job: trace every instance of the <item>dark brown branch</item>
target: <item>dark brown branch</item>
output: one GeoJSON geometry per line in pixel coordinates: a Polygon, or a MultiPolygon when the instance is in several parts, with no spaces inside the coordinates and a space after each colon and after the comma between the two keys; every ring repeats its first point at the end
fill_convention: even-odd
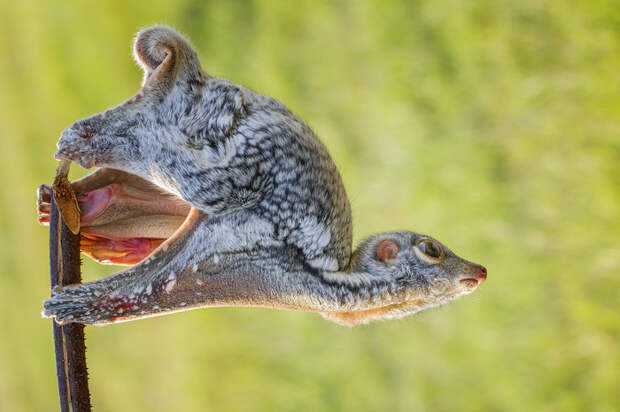
{"type": "MultiPolygon", "coordinates": [[[[79,211],[74,194],[67,179],[68,164],[60,164],[54,184],[54,195],[51,199],[49,234],[51,288],[76,283],[81,283],[80,252],[80,236],[72,232],[65,223],[66,218],[75,229],[75,214],[76,212],[79,232],[79,211]]],[[[54,321],[53,330],[58,384],[61,412],[78,412],[91,410],[84,339],[84,325],[75,323],[62,326],[57,325],[54,321]]]]}

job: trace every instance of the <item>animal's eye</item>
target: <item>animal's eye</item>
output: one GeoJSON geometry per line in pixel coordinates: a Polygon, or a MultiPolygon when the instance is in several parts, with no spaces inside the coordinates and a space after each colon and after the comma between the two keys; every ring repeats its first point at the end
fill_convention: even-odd
{"type": "Polygon", "coordinates": [[[443,248],[435,241],[431,239],[421,239],[416,244],[415,250],[419,257],[423,259],[426,263],[433,264],[438,263],[444,260],[445,254],[443,248]]]}

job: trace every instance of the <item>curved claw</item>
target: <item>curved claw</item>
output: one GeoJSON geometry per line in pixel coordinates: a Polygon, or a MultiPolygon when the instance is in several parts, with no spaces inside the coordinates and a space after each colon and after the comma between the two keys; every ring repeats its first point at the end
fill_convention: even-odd
{"type": "Polygon", "coordinates": [[[61,288],[56,288],[52,293],[52,297],[44,302],[44,308],[42,315],[46,317],[54,316],[56,323],[61,325],[76,321],[78,322],[88,318],[95,309],[95,304],[98,299],[98,294],[96,290],[91,288],[86,288],[80,285],[68,286],[61,288]]]}
{"type": "Polygon", "coordinates": [[[51,201],[52,191],[52,186],[48,184],[43,184],[38,187],[37,192],[37,219],[39,223],[46,226],[49,225],[49,217],[51,201]]]}

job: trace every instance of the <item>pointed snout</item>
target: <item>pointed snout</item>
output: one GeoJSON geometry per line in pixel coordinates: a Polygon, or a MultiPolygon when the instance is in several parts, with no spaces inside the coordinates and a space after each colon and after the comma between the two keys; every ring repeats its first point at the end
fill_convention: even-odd
{"type": "Polygon", "coordinates": [[[467,286],[472,287],[476,287],[487,279],[487,272],[486,268],[480,265],[472,264],[468,269],[463,275],[459,282],[467,286]]]}
{"type": "Polygon", "coordinates": [[[481,266],[478,273],[477,274],[475,278],[479,281],[477,282],[481,283],[486,280],[487,276],[487,272],[486,268],[481,266]]]}

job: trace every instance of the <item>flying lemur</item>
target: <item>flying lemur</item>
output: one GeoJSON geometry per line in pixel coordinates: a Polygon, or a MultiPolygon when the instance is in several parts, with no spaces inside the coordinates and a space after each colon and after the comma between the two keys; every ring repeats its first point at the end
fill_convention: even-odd
{"type": "MultiPolygon", "coordinates": [[[[63,323],[107,324],[195,308],[215,306],[255,306],[316,312],[328,319],[347,326],[382,319],[399,318],[473,292],[486,278],[486,268],[460,258],[434,238],[411,232],[389,232],[366,238],[352,253],[352,226],[350,206],[339,172],[326,149],[311,129],[281,102],[204,72],[189,41],[167,26],[153,26],[138,33],[134,45],[134,56],[145,72],[140,92],[120,105],[73,124],[62,133],[55,156],[59,160],[70,160],[86,168],[99,167],[95,172],[73,183],[81,210],[81,250],[99,262],[132,265],[127,269],[102,280],[55,289],[44,305],[44,315],[63,323]]],[[[48,222],[51,187],[43,184],[38,191],[39,222],[48,222]]]]}

